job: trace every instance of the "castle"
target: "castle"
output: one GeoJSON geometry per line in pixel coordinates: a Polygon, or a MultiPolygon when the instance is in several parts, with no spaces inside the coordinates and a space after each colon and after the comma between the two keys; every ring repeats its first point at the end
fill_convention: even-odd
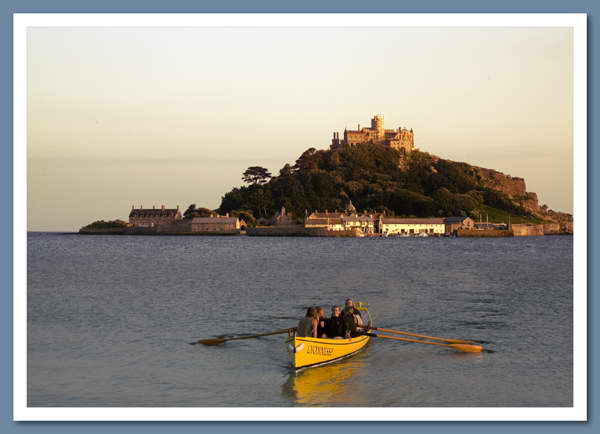
{"type": "Polygon", "coordinates": [[[384,117],[380,115],[375,115],[371,121],[371,128],[360,128],[359,124],[357,130],[349,130],[345,129],[343,140],[339,139],[339,132],[334,132],[331,144],[331,150],[338,150],[345,146],[350,146],[363,143],[383,144],[399,151],[405,154],[410,153],[414,148],[414,137],[413,130],[399,127],[396,129],[384,129],[384,117]]]}

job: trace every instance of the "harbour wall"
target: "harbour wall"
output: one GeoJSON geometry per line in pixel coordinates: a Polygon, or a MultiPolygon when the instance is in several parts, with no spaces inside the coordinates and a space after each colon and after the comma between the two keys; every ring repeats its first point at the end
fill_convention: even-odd
{"type": "Polygon", "coordinates": [[[103,228],[84,228],[79,229],[79,234],[90,235],[119,235],[123,234],[126,228],[125,227],[103,228]]]}
{"type": "Polygon", "coordinates": [[[455,234],[459,237],[513,237],[513,232],[509,230],[476,230],[462,229],[458,229],[455,234]]]}
{"type": "Polygon", "coordinates": [[[162,225],[155,227],[137,227],[115,228],[83,228],[79,230],[79,234],[90,235],[188,235],[192,236],[211,235],[240,235],[241,231],[239,230],[225,231],[200,231],[192,232],[183,225],[162,225]]]}
{"type": "Polygon", "coordinates": [[[514,236],[540,236],[544,235],[544,225],[540,224],[514,224],[510,226],[514,236]]]}
{"type": "Polygon", "coordinates": [[[551,235],[565,233],[561,228],[559,224],[512,224],[510,230],[470,230],[460,229],[456,231],[457,236],[464,237],[486,237],[535,236],[551,235]]]}
{"type": "Polygon", "coordinates": [[[544,223],[543,226],[543,231],[545,235],[561,234],[561,228],[559,223],[544,223]]]}
{"type": "Polygon", "coordinates": [[[287,226],[270,226],[246,227],[246,234],[250,236],[306,236],[305,229],[302,225],[291,225],[287,226]]]}
{"type": "Polygon", "coordinates": [[[337,231],[331,231],[324,228],[306,228],[301,225],[290,225],[288,226],[275,226],[253,227],[255,228],[248,227],[246,230],[247,235],[254,236],[304,236],[327,237],[358,237],[362,236],[360,230],[356,229],[337,231]]]}

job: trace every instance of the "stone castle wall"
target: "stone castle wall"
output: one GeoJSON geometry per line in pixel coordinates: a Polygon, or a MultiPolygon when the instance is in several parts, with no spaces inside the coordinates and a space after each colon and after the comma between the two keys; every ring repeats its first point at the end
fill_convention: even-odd
{"type": "Polygon", "coordinates": [[[405,153],[411,152],[414,148],[414,132],[405,128],[389,129],[384,129],[384,120],[383,116],[377,115],[372,118],[370,128],[361,128],[358,126],[357,130],[345,130],[343,139],[339,139],[339,132],[334,132],[331,144],[331,149],[336,150],[340,149],[344,146],[352,146],[365,143],[382,144],[390,147],[405,153]]]}

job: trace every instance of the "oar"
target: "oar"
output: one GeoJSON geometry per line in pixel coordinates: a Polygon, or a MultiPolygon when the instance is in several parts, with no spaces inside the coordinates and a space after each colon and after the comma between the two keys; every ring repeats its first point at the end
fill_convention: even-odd
{"type": "Polygon", "coordinates": [[[214,338],[199,340],[195,342],[191,342],[190,345],[194,345],[200,343],[206,345],[217,345],[223,343],[227,341],[238,340],[251,339],[260,337],[287,333],[294,328],[287,328],[270,332],[253,335],[239,337],[227,338],[214,338]]]}
{"type": "Polygon", "coordinates": [[[408,342],[425,344],[441,346],[452,348],[459,351],[464,352],[476,353],[485,351],[486,352],[494,352],[491,350],[485,349],[482,347],[477,345],[463,344],[446,344],[434,342],[429,342],[420,340],[405,338],[396,337],[371,333],[366,334],[373,337],[389,339],[408,342]]]}
{"type": "MultiPolygon", "coordinates": [[[[388,329],[375,327],[371,327],[370,329],[389,333],[424,338],[432,340],[444,341],[444,342],[464,344],[471,344],[475,343],[484,344],[489,344],[493,342],[479,340],[471,340],[451,339],[435,337],[419,334],[401,331],[392,329],[388,329]]],[[[366,328],[368,326],[360,326],[366,328]]]]}

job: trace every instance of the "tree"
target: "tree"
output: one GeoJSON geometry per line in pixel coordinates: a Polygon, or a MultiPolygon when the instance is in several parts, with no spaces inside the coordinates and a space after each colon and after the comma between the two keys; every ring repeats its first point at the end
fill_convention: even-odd
{"type": "Polygon", "coordinates": [[[251,211],[247,210],[234,210],[229,214],[233,217],[237,217],[241,220],[242,220],[249,226],[254,227],[256,224],[256,220],[251,211]]]}
{"type": "Polygon", "coordinates": [[[290,164],[286,163],[282,169],[280,169],[279,176],[284,177],[288,177],[292,175],[293,174],[293,170],[290,164]]]}
{"type": "Polygon", "coordinates": [[[319,162],[319,158],[323,151],[318,151],[313,147],[311,147],[302,154],[296,161],[293,169],[298,170],[302,170],[317,169],[319,162]]]}
{"type": "Polygon", "coordinates": [[[183,214],[183,217],[187,219],[192,218],[194,212],[196,208],[196,206],[195,204],[191,204],[186,210],[183,214]]]}
{"type": "Polygon", "coordinates": [[[226,193],[222,198],[221,204],[218,210],[220,214],[224,214],[231,211],[241,209],[249,209],[249,204],[247,198],[247,193],[248,187],[243,187],[239,188],[234,188],[230,191],[226,193]]]}
{"type": "Polygon", "coordinates": [[[272,176],[270,172],[266,168],[258,166],[252,166],[247,169],[243,174],[242,180],[246,183],[253,185],[259,184],[261,185],[267,183],[272,176]]]}
{"type": "Polygon", "coordinates": [[[196,217],[210,217],[214,212],[211,210],[210,209],[201,207],[196,209],[195,214],[196,217]]]}
{"type": "Polygon", "coordinates": [[[195,217],[209,217],[214,213],[210,209],[201,207],[197,209],[195,204],[191,204],[186,210],[183,215],[185,219],[191,219],[195,217]]]}
{"type": "Polygon", "coordinates": [[[238,210],[250,210],[255,218],[269,218],[283,206],[289,211],[299,216],[304,215],[305,210],[331,210],[342,209],[350,198],[358,209],[367,209],[392,215],[416,215],[420,217],[457,215],[469,215],[484,207],[490,207],[526,217],[530,214],[518,202],[528,198],[511,198],[499,191],[487,188],[474,167],[467,164],[449,161],[418,151],[413,151],[403,157],[398,151],[384,145],[364,143],[334,151],[310,148],[303,153],[293,165],[287,164],[278,171],[278,176],[272,176],[265,168],[258,166],[249,167],[244,173],[242,179],[250,185],[234,188],[223,196],[219,210],[221,214],[238,210]]]}

